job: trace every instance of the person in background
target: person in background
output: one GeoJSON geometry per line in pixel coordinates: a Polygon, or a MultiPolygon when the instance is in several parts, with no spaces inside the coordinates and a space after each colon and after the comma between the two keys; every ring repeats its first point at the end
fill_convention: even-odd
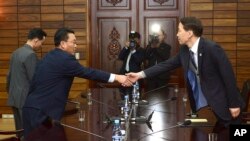
{"type": "Polygon", "coordinates": [[[202,24],[200,20],[194,17],[185,17],[180,20],[178,27],[178,31],[177,36],[179,42],[181,46],[178,54],[165,61],[147,69],[137,73],[131,73],[127,74],[129,77],[130,81],[134,82],[142,78],[151,77],[159,74],[163,72],[172,70],[181,67],[183,68],[184,76],[187,86],[187,90],[192,111],[196,112],[203,108],[209,106],[217,119],[217,124],[222,125],[227,128],[229,124],[237,124],[241,123],[240,113],[245,104],[237,88],[236,81],[232,67],[228,58],[225,52],[220,45],[214,42],[201,37],[203,32],[203,28],[202,24]]]}
{"type": "MultiPolygon", "coordinates": [[[[119,54],[118,59],[122,61],[123,61],[122,67],[120,69],[120,74],[125,74],[129,72],[137,72],[141,71],[142,64],[144,59],[144,50],[141,46],[140,48],[140,35],[138,32],[132,31],[131,31],[129,35],[129,41],[127,41],[119,54]]],[[[122,100],[126,94],[129,94],[131,100],[131,95],[133,87],[121,87],[120,90],[122,100]]],[[[138,84],[141,85],[141,83],[138,84]]]]}
{"type": "MultiPolygon", "coordinates": [[[[169,59],[171,51],[171,46],[165,42],[165,40],[167,36],[165,32],[161,29],[159,32],[153,35],[151,35],[151,38],[149,43],[145,51],[145,64],[146,68],[152,67],[153,66],[168,59],[169,59]]],[[[146,85],[147,91],[149,91],[166,85],[168,82],[170,78],[170,74],[169,72],[165,72],[160,75],[154,76],[156,77],[147,78],[146,85]]]]}
{"type": "Polygon", "coordinates": [[[38,65],[33,78],[31,87],[25,103],[23,107],[24,138],[25,138],[35,129],[43,124],[45,124],[54,120],[56,121],[60,121],[63,115],[68,96],[74,77],[78,77],[93,80],[104,82],[112,82],[116,81],[123,84],[125,86],[133,84],[128,81],[126,76],[122,75],[111,74],[103,71],[85,67],[80,64],[76,59],[74,54],[77,46],[77,42],[76,37],[73,30],[68,28],[61,28],[56,31],[54,38],[55,49],[54,49],[46,54],[38,65]]]}
{"type": "MultiPolygon", "coordinates": [[[[9,72],[7,75],[7,83],[8,101],[8,105],[11,106],[13,111],[16,130],[23,129],[22,114],[22,108],[29,91],[29,89],[31,82],[38,60],[38,58],[35,52],[36,51],[40,49],[41,49],[43,42],[44,42],[47,35],[41,28],[34,28],[30,30],[28,34],[28,38],[25,44],[21,47],[15,50],[12,54],[10,60],[9,72]]],[[[22,134],[21,134],[17,136],[21,138],[22,134]]]]}

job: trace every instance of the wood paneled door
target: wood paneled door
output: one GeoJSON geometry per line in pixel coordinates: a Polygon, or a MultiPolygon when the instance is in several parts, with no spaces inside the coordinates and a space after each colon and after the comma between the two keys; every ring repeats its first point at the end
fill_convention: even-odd
{"type": "MultiPolygon", "coordinates": [[[[181,0],[90,0],[90,11],[91,9],[90,22],[91,26],[90,33],[91,38],[90,43],[90,66],[96,68],[110,72],[117,73],[120,67],[121,63],[117,59],[120,51],[124,45],[125,41],[127,41],[130,31],[138,31],[141,35],[141,43],[142,47],[146,47],[148,40],[149,35],[152,34],[151,26],[154,24],[159,24],[161,27],[167,34],[166,42],[172,46],[171,55],[175,55],[178,50],[178,44],[176,36],[177,27],[179,18],[185,16],[185,1],[181,0]]],[[[183,85],[183,80],[182,74],[180,70],[174,70],[171,76],[171,83],[178,83],[183,85]]]]}

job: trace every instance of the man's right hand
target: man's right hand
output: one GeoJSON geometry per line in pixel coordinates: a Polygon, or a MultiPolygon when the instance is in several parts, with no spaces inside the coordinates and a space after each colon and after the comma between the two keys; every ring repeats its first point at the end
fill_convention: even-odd
{"type": "Polygon", "coordinates": [[[130,82],[134,83],[138,80],[141,79],[141,76],[139,72],[135,73],[131,72],[132,73],[127,73],[126,76],[128,77],[129,81],[132,81],[130,82]]]}

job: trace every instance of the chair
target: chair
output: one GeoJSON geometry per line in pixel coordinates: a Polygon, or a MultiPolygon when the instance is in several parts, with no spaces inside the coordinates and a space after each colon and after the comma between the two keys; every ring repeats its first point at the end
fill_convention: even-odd
{"type": "Polygon", "coordinates": [[[248,110],[250,99],[250,79],[246,80],[243,84],[243,87],[241,91],[241,95],[246,105],[242,110],[242,119],[244,123],[245,121],[245,123],[250,121],[250,112],[248,110]]]}
{"type": "MultiPolygon", "coordinates": [[[[16,135],[21,133],[25,130],[21,129],[20,130],[16,130],[6,131],[0,130],[0,135],[16,135]]],[[[13,136],[5,139],[1,139],[0,141],[20,141],[21,139],[20,138],[16,136],[13,136]]]]}

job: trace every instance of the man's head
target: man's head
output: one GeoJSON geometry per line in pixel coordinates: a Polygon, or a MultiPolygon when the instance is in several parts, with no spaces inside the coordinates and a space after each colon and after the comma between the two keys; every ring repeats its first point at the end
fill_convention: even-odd
{"type": "Polygon", "coordinates": [[[73,30],[68,28],[61,28],[57,30],[54,37],[54,42],[55,46],[73,55],[74,55],[77,45],[76,40],[75,34],[73,30]]]}
{"type": "Polygon", "coordinates": [[[185,17],[181,19],[178,27],[178,31],[177,36],[180,44],[187,44],[192,41],[193,38],[197,38],[201,36],[202,36],[203,31],[203,27],[201,21],[198,19],[194,17],[185,17]]]}
{"type": "Polygon", "coordinates": [[[47,35],[46,32],[45,32],[40,28],[34,28],[30,30],[28,34],[28,39],[27,43],[30,45],[31,45],[34,50],[39,50],[42,46],[43,42],[44,42],[47,35]]]}
{"type": "Polygon", "coordinates": [[[160,29],[158,33],[159,42],[164,42],[164,40],[166,36],[166,34],[164,30],[162,29],[160,29]]]}

